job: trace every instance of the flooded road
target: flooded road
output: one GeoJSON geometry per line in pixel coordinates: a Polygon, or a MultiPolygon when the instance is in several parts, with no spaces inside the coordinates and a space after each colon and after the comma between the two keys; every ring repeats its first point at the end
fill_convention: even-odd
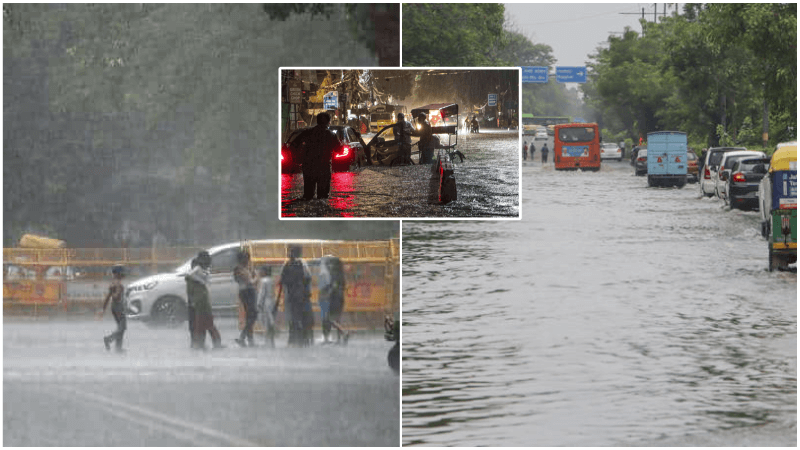
{"type": "Polygon", "coordinates": [[[189,349],[186,325],[176,329],[152,329],[139,322],[129,321],[125,339],[125,354],[105,351],[101,337],[116,328],[108,313],[103,321],[85,320],[28,321],[4,319],[3,334],[3,445],[8,446],[203,446],[397,446],[400,439],[399,377],[387,366],[386,356],[393,343],[386,342],[381,332],[358,332],[346,346],[316,345],[309,348],[286,348],[286,332],[277,336],[275,349],[263,346],[263,336],[256,336],[257,348],[240,348],[231,340],[238,335],[235,318],[215,320],[227,348],[203,353],[189,349]]]}
{"type": "Polygon", "coordinates": [[[477,134],[459,134],[457,147],[465,156],[465,161],[455,163],[455,171],[458,199],[448,204],[438,204],[438,175],[434,176],[429,165],[393,167],[383,166],[367,166],[353,172],[333,173],[329,200],[296,201],[302,196],[303,183],[301,174],[281,174],[281,199],[282,217],[418,217],[477,217],[510,218],[519,217],[519,144],[518,131],[487,130],[477,134]]]}
{"type": "Polygon", "coordinates": [[[717,445],[796,446],[797,273],[767,271],[767,243],[761,238],[757,212],[729,211],[713,200],[700,197],[696,183],[681,189],[653,189],[625,162],[605,162],[598,173],[555,172],[550,162],[544,169],[538,161],[523,165],[522,221],[403,222],[403,445],[584,446],[688,446],[717,445]]]}

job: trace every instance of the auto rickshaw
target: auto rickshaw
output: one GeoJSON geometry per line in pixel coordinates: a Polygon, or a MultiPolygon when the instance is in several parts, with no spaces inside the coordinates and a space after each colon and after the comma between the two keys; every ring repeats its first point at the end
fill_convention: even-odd
{"type": "Polygon", "coordinates": [[[776,151],[772,155],[768,174],[763,178],[759,187],[759,193],[760,213],[762,221],[762,235],[768,240],[768,248],[769,270],[783,269],[796,262],[797,254],[797,141],[778,144],[776,151]]]}
{"type": "MultiPolygon", "coordinates": [[[[433,132],[432,145],[433,149],[445,149],[451,158],[458,156],[463,163],[464,155],[456,149],[457,143],[458,104],[432,104],[413,109],[410,114],[415,121],[421,112],[425,112],[429,117],[433,132]],[[438,135],[448,135],[448,145],[443,144],[438,135]],[[455,135],[455,143],[450,139],[455,135]]],[[[388,165],[392,166],[403,163],[400,153],[400,146],[394,136],[395,123],[381,128],[367,145],[374,161],[381,165],[388,165]]],[[[419,155],[418,141],[411,144],[412,150],[411,155],[419,155]],[[412,149],[416,146],[417,150],[412,149]]],[[[414,129],[418,129],[417,124],[411,124],[414,129]]]]}

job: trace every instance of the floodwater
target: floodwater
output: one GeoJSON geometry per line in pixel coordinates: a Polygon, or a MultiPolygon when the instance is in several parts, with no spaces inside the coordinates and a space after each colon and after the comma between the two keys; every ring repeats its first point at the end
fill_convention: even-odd
{"type": "Polygon", "coordinates": [[[403,445],[578,446],[796,446],[797,382],[797,272],[768,272],[766,243],[761,237],[757,212],[730,211],[715,200],[700,198],[696,183],[682,189],[646,188],[646,178],[634,176],[627,162],[604,162],[601,172],[558,172],[537,162],[523,164],[522,221],[403,222],[403,445]]]}
{"type": "Polygon", "coordinates": [[[278,334],[275,349],[264,346],[263,336],[256,336],[257,348],[240,348],[232,341],[238,334],[235,318],[214,320],[227,348],[204,352],[189,350],[187,324],[177,329],[152,329],[137,321],[128,321],[123,354],[105,351],[101,338],[116,328],[109,312],[103,320],[38,320],[4,319],[3,334],[3,445],[8,446],[135,446],[397,446],[400,441],[400,380],[387,364],[387,354],[394,343],[385,341],[382,332],[357,331],[345,346],[317,345],[307,348],[287,348],[287,333],[278,334]]]}
{"type": "MultiPolygon", "coordinates": [[[[465,155],[465,160],[456,162],[455,173],[458,199],[445,205],[438,202],[438,174],[432,173],[430,165],[414,165],[397,167],[379,166],[366,166],[351,172],[339,172],[332,175],[331,192],[328,200],[297,201],[303,194],[303,179],[301,174],[281,174],[281,199],[282,217],[366,217],[377,218],[472,217],[511,218],[519,217],[519,131],[485,130],[478,134],[459,134],[456,148],[465,155]]],[[[442,142],[447,143],[446,134],[442,142]]]]}

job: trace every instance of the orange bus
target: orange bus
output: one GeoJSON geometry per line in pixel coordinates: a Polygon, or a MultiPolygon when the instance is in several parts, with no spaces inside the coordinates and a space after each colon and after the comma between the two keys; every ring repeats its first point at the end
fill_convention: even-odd
{"type": "Polygon", "coordinates": [[[555,125],[554,136],[554,156],[555,170],[599,170],[601,162],[600,157],[600,135],[597,123],[571,123],[555,125]]]}

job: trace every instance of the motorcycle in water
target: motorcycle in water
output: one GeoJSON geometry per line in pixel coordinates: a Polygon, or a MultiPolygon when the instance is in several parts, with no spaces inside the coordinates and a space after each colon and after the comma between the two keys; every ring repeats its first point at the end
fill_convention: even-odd
{"type": "Polygon", "coordinates": [[[476,122],[472,122],[470,129],[470,133],[479,133],[479,124],[476,122]]]}

